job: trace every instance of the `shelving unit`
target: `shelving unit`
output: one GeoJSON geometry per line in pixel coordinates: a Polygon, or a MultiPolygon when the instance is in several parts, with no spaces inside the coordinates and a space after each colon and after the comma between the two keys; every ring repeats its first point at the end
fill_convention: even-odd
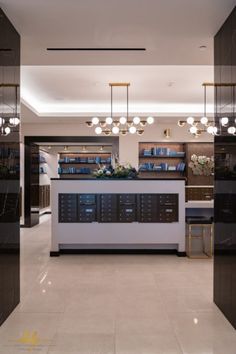
{"type": "Polygon", "coordinates": [[[194,201],[198,200],[205,201],[213,200],[214,196],[214,176],[194,175],[193,172],[189,166],[189,162],[191,161],[191,157],[194,153],[198,156],[205,156],[209,157],[214,156],[214,143],[198,142],[196,143],[190,143],[186,144],[186,159],[187,163],[186,172],[187,179],[186,194],[186,201],[194,201]]]}
{"type": "Polygon", "coordinates": [[[82,151],[80,152],[63,152],[59,153],[59,158],[58,165],[59,163],[58,173],[61,178],[74,178],[74,176],[81,178],[91,177],[95,169],[100,165],[111,165],[111,152],[107,151],[82,151]]]}
{"type": "Polygon", "coordinates": [[[185,158],[185,143],[172,143],[144,142],[140,142],[139,145],[139,173],[141,177],[152,178],[158,178],[159,174],[161,179],[166,176],[168,178],[172,178],[185,177],[185,169],[186,165],[185,158]]]}

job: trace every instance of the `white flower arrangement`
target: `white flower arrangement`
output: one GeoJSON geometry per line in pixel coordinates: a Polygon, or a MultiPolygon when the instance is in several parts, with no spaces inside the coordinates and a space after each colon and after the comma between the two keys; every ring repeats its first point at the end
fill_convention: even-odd
{"type": "Polygon", "coordinates": [[[190,160],[189,166],[192,170],[193,174],[197,176],[209,176],[213,175],[214,171],[214,157],[200,156],[195,155],[197,154],[193,154],[191,157],[191,162],[190,160]]]}

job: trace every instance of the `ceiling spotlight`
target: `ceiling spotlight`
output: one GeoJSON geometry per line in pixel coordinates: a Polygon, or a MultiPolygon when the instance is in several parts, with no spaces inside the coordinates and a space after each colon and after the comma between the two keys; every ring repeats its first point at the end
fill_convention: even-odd
{"type": "Polygon", "coordinates": [[[144,129],[138,129],[137,132],[138,135],[143,135],[144,131],[144,129]]]}
{"type": "Polygon", "coordinates": [[[208,118],[205,116],[203,116],[200,120],[201,124],[206,125],[208,122],[208,118]]]}
{"type": "Polygon", "coordinates": [[[102,133],[102,128],[99,126],[95,128],[95,133],[99,135],[102,133]]]}
{"type": "Polygon", "coordinates": [[[202,46],[199,46],[200,51],[205,51],[207,48],[208,47],[204,45],[200,45],[202,46]]]}
{"type": "Polygon", "coordinates": [[[92,119],[92,123],[95,125],[97,125],[99,122],[99,118],[97,117],[93,117],[92,119]]]}
{"type": "MultiPolygon", "coordinates": [[[[140,118],[137,116],[133,118],[133,122],[136,126],[137,125],[140,123],[140,118]]],[[[153,123],[148,123],[151,124],[153,123]]]]}
{"type": "Polygon", "coordinates": [[[87,121],[86,124],[88,127],[92,127],[93,125],[92,121],[87,121]]]}
{"type": "Polygon", "coordinates": [[[180,127],[184,127],[185,125],[185,121],[179,120],[178,121],[178,126],[180,127]]]}
{"type": "Polygon", "coordinates": [[[137,129],[136,128],[135,126],[131,126],[129,129],[129,131],[131,134],[135,134],[137,129]]]}
{"type": "Polygon", "coordinates": [[[194,118],[192,117],[188,117],[187,119],[187,123],[190,125],[192,125],[194,122],[194,118]]]}
{"type": "Polygon", "coordinates": [[[5,119],[1,117],[0,118],[0,127],[2,127],[5,123],[5,119]]]}
{"type": "Polygon", "coordinates": [[[120,117],[119,121],[121,125],[122,123],[122,125],[126,124],[127,120],[127,118],[123,116],[121,117],[120,117]]]}
{"type": "Polygon", "coordinates": [[[207,127],[207,131],[209,134],[213,134],[214,132],[214,127],[213,126],[209,126],[207,127]]]}
{"type": "Polygon", "coordinates": [[[227,117],[222,117],[220,121],[222,126],[226,126],[229,122],[229,118],[227,117]]]}
{"type": "Polygon", "coordinates": [[[150,116],[147,118],[147,123],[149,124],[153,124],[154,122],[154,118],[150,116]]]}
{"type": "Polygon", "coordinates": [[[147,125],[147,121],[143,120],[141,120],[140,123],[141,126],[144,127],[147,125]]]}
{"type": "Polygon", "coordinates": [[[112,133],[110,129],[105,129],[104,134],[107,136],[111,135],[111,133],[112,133]]]}
{"type": "Polygon", "coordinates": [[[119,128],[116,126],[115,125],[112,129],[112,133],[115,134],[119,134],[119,128]]]}
{"type": "Polygon", "coordinates": [[[233,134],[231,135],[235,134],[236,130],[236,128],[232,126],[230,126],[227,130],[229,134],[233,134]]]}
{"type": "Polygon", "coordinates": [[[123,136],[127,135],[128,132],[127,129],[123,129],[121,130],[120,131],[121,135],[123,136]]]}
{"type": "Polygon", "coordinates": [[[190,129],[190,133],[193,134],[197,134],[198,130],[196,126],[191,126],[190,129]]]}

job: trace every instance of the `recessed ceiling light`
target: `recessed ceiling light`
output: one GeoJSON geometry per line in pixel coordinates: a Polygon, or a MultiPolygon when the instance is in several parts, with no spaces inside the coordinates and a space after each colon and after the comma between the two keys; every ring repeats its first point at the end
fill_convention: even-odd
{"type": "Polygon", "coordinates": [[[202,45],[199,47],[200,51],[205,51],[207,48],[207,46],[203,45],[202,45]]]}

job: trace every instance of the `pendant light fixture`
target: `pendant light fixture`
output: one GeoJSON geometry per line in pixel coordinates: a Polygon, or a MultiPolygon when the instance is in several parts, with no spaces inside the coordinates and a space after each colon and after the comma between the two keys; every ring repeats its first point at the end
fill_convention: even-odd
{"type": "Polygon", "coordinates": [[[87,126],[91,127],[95,126],[95,133],[98,135],[104,134],[104,135],[108,136],[112,134],[116,135],[120,135],[124,136],[128,134],[135,134],[142,135],[144,132],[144,127],[145,127],[154,123],[154,118],[150,116],[146,119],[142,119],[138,116],[136,116],[131,119],[129,116],[129,91],[130,83],[109,83],[111,91],[111,115],[104,120],[101,120],[97,117],[93,117],[91,120],[86,122],[87,126]],[[126,117],[124,114],[120,117],[114,117],[113,106],[113,88],[121,87],[126,88],[126,117]]]}
{"type": "MultiPolygon", "coordinates": [[[[15,92],[15,105],[13,109],[13,112],[12,117],[11,115],[9,119],[9,113],[5,114],[2,112],[2,116],[3,114],[5,116],[4,119],[1,115],[0,120],[0,135],[2,136],[6,136],[10,134],[13,129],[14,132],[14,130],[20,123],[20,121],[19,116],[17,111],[18,99],[18,91],[19,85],[17,84],[1,84],[0,86],[4,91],[4,88],[14,88],[15,92]]],[[[4,107],[4,103],[2,101],[2,107],[4,107]]]]}
{"type": "Polygon", "coordinates": [[[206,132],[213,135],[217,132],[217,128],[214,126],[214,122],[213,121],[209,121],[209,119],[207,116],[207,86],[209,86],[212,84],[203,83],[202,85],[204,90],[203,103],[203,107],[204,107],[203,111],[203,115],[200,119],[195,119],[194,117],[190,116],[186,120],[180,120],[178,121],[178,125],[179,127],[183,127],[187,124],[190,126],[189,131],[193,136],[198,137],[201,133],[206,132]]]}

